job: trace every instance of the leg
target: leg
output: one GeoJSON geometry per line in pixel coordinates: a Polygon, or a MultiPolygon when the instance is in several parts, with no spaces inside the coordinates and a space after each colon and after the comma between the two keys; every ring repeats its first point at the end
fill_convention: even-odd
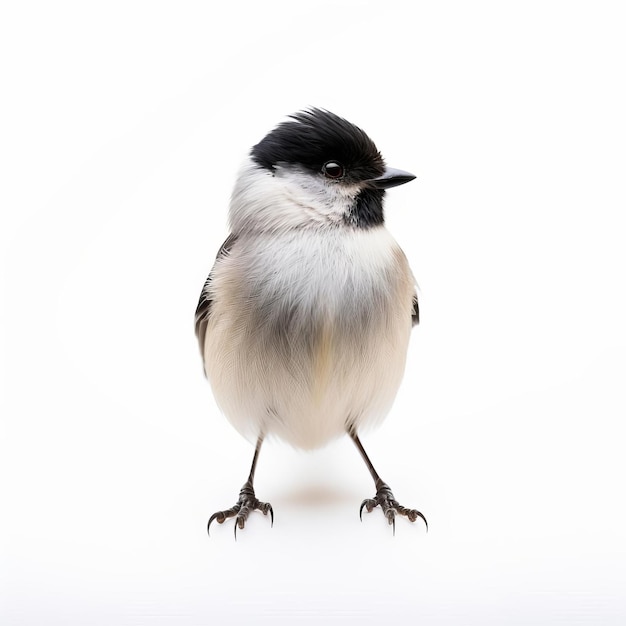
{"type": "Polygon", "coordinates": [[[413,523],[419,516],[424,522],[428,530],[428,525],[426,519],[423,514],[415,509],[408,509],[402,506],[395,500],[392,492],[388,485],[383,482],[373,466],[354,430],[350,430],[349,434],[355,444],[366,464],[375,483],[376,494],[373,499],[364,499],[360,508],[360,516],[362,520],[362,511],[365,507],[369,513],[377,506],[380,505],[384,515],[387,519],[389,524],[393,526],[393,531],[395,536],[395,518],[397,514],[404,515],[413,523]]]}
{"type": "Polygon", "coordinates": [[[260,510],[265,516],[269,511],[273,527],[273,510],[270,503],[260,502],[255,495],[253,484],[257,461],[263,440],[263,437],[259,437],[255,450],[250,473],[248,479],[241,489],[237,503],[231,508],[223,511],[219,511],[213,514],[208,521],[207,530],[210,536],[210,528],[211,524],[215,519],[220,524],[230,517],[235,517],[235,524],[234,528],[235,540],[237,535],[237,528],[243,529],[251,510],[260,510]]]}

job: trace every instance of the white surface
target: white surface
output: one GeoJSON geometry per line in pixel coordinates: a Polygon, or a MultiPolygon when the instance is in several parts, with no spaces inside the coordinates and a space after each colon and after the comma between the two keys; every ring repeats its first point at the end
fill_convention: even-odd
{"type": "Polygon", "coordinates": [[[626,617],[626,543],[624,539],[625,298],[624,187],[626,128],[624,9],[619,2],[430,3],[364,1],[303,3],[11,3],[0,15],[3,290],[2,488],[1,624],[145,624],[390,622],[430,624],[623,624],[626,617]],[[230,524],[206,537],[205,522],[214,509],[232,505],[249,468],[252,450],[218,414],[203,376],[191,320],[200,289],[226,231],[226,209],[234,174],[248,148],[285,115],[308,105],[324,106],[360,125],[374,138],[390,165],[416,172],[418,181],[388,193],[387,220],[410,260],[421,287],[422,323],[413,336],[406,379],[391,415],[382,428],[363,437],[367,450],[400,501],[427,514],[431,530],[399,520],[395,539],[377,510],[358,522],[358,503],[374,492],[365,467],[347,439],[314,454],[299,453],[273,441],[265,445],[257,473],[257,494],[274,505],[276,524],[256,513],[235,544],[230,524]]]}

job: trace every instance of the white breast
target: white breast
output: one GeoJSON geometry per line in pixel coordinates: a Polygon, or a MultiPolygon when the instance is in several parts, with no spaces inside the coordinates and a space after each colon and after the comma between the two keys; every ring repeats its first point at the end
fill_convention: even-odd
{"type": "Polygon", "coordinates": [[[212,306],[205,345],[205,368],[217,401],[224,413],[243,435],[253,440],[261,434],[274,434],[300,448],[314,448],[341,434],[351,425],[358,427],[381,420],[389,411],[402,377],[411,325],[413,279],[403,253],[384,227],[365,230],[334,228],[240,237],[231,253],[215,265],[212,282],[212,306]]]}

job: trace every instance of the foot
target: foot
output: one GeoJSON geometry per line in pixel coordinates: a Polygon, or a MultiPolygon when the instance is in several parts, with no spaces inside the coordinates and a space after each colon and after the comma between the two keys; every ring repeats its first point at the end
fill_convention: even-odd
{"type": "Polygon", "coordinates": [[[262,502],[257,499],[252,485],[249,481],[245,483],[240,492],[238,501],[232,508],[214,513],[208,521],[207,530],[210,536],[210,526],[215,519],[220,525],[228,518],[235,517],[234,534],[236,539],[237,533],[237,529],[243,529],[250,512],[253,510],[259,510],[266,516],[269,511],[272,527],[274,519],[271,504],[262,502]]]}
{"type": "Polygon", "coordinates": [[[365,507],[368,513],[372,511],[376,506],[380,505],[384,515],[387,519],[389,524],[393,526],[393,533],[395,536],[395,519],[397,514],[405,516],[413,523],[418,517],[422,519],[426,525],[426,529],[428,529],[428,524],[426,519],[422,513],[415,509],[408,509],[400,505],[395,499],[391,490],[388,485],[381,481],[377,481],[376,485],[377,489],[376,496],[372,499],[364,499],[360,508],[360,517],[362,521],[362,512],[365,507]]]}

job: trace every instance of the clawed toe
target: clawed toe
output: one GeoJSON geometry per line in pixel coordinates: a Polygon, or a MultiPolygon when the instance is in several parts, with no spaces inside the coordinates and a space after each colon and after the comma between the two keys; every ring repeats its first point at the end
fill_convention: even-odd
{"type": "Polygon", "coordinates": [[[407,517],[411,522],[415,522],[418,517],[423,520],[428,531],[428,524],[426,518],[421,512],[415,509],[409,509],[399,504],[395,499],[389,486],[381,481],[377,485],[377,491],[374,499],[365,499],[361,504],[359,512],[360,518],[362,521],[362,512],[365,507],[368,513],[372,511],[376,506],[380,506],[384,515],[393,529],[393,533],[395,536],[395,519],[398,514],[407,517]]]}
{"type": "Polygon", "coordinates": [[[215,520],[219,525],[231,517],[235,517],[234,532],[235,540],[236,538],[238,529],[243,530],[246,522],[251,511],[258,510],[265,515],[270,514],[271,526],[273,526],[274,518],[273,510],[271,504],[259,501],[256,497],[252,486],[247,482],[240,492],[238,501],[232,508],[214,513],[209,519],[207,526],[207,531],[210,537],[210,529],[211,525],[215,520]]]}

